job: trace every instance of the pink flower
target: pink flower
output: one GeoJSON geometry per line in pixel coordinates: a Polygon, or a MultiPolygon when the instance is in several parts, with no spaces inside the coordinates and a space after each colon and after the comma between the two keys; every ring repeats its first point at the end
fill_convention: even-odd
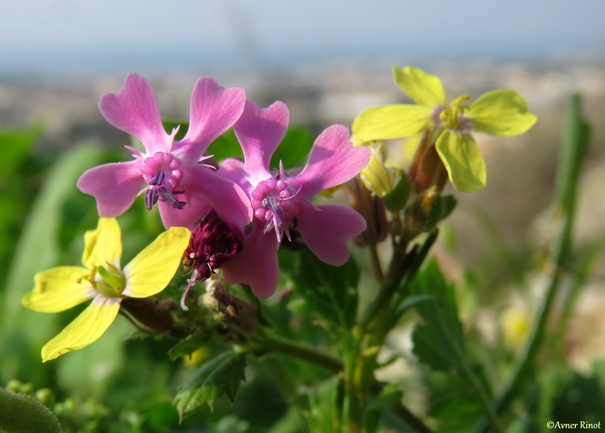
{"type": "Polygon", "coordinates": [[[138,138],[145,148],[145,153],[126,145],[133,155],[134,161],[106,164],[90,169],[81,176],[77,184],[80,190],[96,198],[99,217],[116,217],[127,210],[138,195],[144,192],[148,210],[157,202],[165,227],[182,226],[192,228],[195,222],[211,207],[226,221],[235,227],[244,227],[253,217],[247,197],[240,187],[218,175],[213,167],[203,164],[205,151],[210,143],[227,130],[238,120],[245,106],[245,91],[239,88],[221,88],[213,78],[205,77],[198,79],[192,92],[189,129],[185,137],[179,141],[174,140],[178,128],[168,135],[163,128],[155,94],[150,84],[142,77],[136,74],[128,74],[124,86],[118,94],[109,93],[102,97],[99,103],[100,111],[110,124],[138,138]]]}
{"type": "Polygon", "coordinates": [[[232,159],[225,160],[219,171],[242,186],[249,196],[254,216],[254,226],[243,242],[243,250],[222,266],[227,283],[245,283],[250,285],[256,296],[265,298],[273,294],[278,282],[279,273],[277,250],[284,235],[290,237],[289,228],[296,228],[308,246],[317,257],[328,264],[339,266],[345,263],[350,255],[347,240],[365,231],[366,223],[362,216],[347,206],[335,204],[313,205],[310,200],[320,191],[346,182],[358,174],[368,163],[371,151],[366,147],[354,147],[349,140],[349,130],[341,125],[333,125],[322,132],[316,140],[304,168],[296,174],[289,174],[281,167],[278,173],[271,174],[269,164],[272,155],[286,133],[290,113],[284,103],[276,102],[264,110],[247,100],[244,112],[234,128],[244,154],[245,162],[232,159]]]}

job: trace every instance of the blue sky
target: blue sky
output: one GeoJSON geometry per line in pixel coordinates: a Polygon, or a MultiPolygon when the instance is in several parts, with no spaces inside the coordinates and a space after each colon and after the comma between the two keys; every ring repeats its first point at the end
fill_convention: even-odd
{"type": "Polygon", "coordinates": [[[116,68],[162,67],[165,71],[192,68],[250,67],[283,68],[293,63],[345,58],[367,59],[382,58],[438,59],[543,60],[573,54],[605,53],[605,0],[509,0],[505,1],[477,0],[377,0],[371,1],[339,0],[106,0],[99,2],[80,0],[0,0],[0,71],[38,73],[78,70],[110,71],[116,68]]]}

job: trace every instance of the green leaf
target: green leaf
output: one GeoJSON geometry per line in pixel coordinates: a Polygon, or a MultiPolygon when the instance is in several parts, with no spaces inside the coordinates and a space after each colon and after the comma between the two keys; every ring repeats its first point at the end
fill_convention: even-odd
{"type": "Polygon", "coordinates": [[[415,295],[423,295],[435,297],[438,302],[423,302],[416,305],[417,310],[425,322],[415,327],[412,338],[414,345],[413,353],[418,357],[419,361],[430,366],[435,370],[448,371],[453,369],[462,370],[467,359],[467,353],[462,331],[462,327],[458,318],[453,287],[447,283],[441,273],[435,260],[431,260],[423,271],[418,274],[415,295]]]}
{"type": "Polygon", "coordinates": [[[301,127],[294,127],[290,126],[284,138],[272,156],[270,164],[270,169],[275,170],[279,169],[279,162],[282,161],[285,169],[289,169],[299,167],[303,167],[310,152],[314,142],[313,136],[307,128],[301,127]]]}
{"type": "Polygon", "coordinates": [[[190,355],[197,350],[203,347],[212,337],[214,333],[207,331],[209,332],[197,332],[188,336],[182,340],[168,352],[172,360],[185,357],[190,355]]]}
{"type": "Polygon", "coordinates": [[[420,105],[397,104],[371,108],[364,111],[355,119],[352,128],[353,134],[356,141],[367,142],[371,141],[410,137],[430,127],[432,122],[431,117],[431,109],[420,105]]]}
{"type": "Polygon", "coordinates": [[[215,400],[224,394],[233,402],[238,391],[240,382],[245,380],[246,355],[243,353],[239,353],[231,351],[222,353],[204,364],[197,370],[181,388],[175,398],[176,406],[181,420],[193,411],[203,405],[208,404],[212,410],[215,400]]]}
{"type": "MultiPolygon", "coordinates": [[[[429,412],[429,415],[438,419],[439,423],[436,432],[441,433],[449,433],[470,432],[481,414],[481,409],[477,404],[474,396],[470,393],[467,393],[454,396],[448,396],[432,406],[429,412]]],[[[464,386],[461,382],[459,385],[464,386]]]]}
{"type": "Polygon", "coordinates": [[[402,171],[400,181],[395,185],[394,189],[384,196],[384,202],[386,207],[391,211],[397,211],[403,209],[407,203],[410,193],[410,186],[408,178],[406,174],[402,171]]]}
{"type": "Polygon", "coordinates": [[[329,379],[322,382],[318,390],[309,394],[309,410],[305,415],[309,427],[309,431],[314,432],[335,432],[340,431],[340,417],[338,400],[342,397],[342,391],[343,383],[340,377],[334,376],[329,379]]]}
{"type": "Polygon", "coordinates": [[[471,119],[472,130],[495,136],[511,136],[523,133],[533,126],[537,119],[536,116],[528,111],[524,99],[514,91],[510,90],[495,90],[484,94],[471,104],[468,110],[463,114],[467,117],[471,119]]]}
{"type": "Polygon", "coordinates": [[[447,105],[447,100],[446,95],[441,81],[438,77],[427,73],[419,68],[409,67],[400,68],[395,66],[393,69],[393,77],[397,86],[415,102],[420,105],[432,108],[442,105],[447,105]]]}
{"type": "Polygon", "coordinates": [[[24,394],[16,394],[0,388],[0,429],[5,433],[61,433],[62,429],[57,419],[49,409],[32,397],[24,394]]]}
{"type": "Polygon", "coordinates": [[[436,141],[436,148],[445,167],[448,173],[449,179],[455,188],[463,192],[471,192],[477,189],[485,187],[486,183],[486,168],[484,160],[477,144],[471,135],[449,130],[444,130],[436,141]]]}
{"type": "Polygon", "coordinates": [[[558,205],[565,209],[569,209],[573,206],[579,175],[589,147],[591,131],[591,127],[582,112],[582,101],[579,95],[573,95],[570,99],[567,109],[567,117],[560,152],[556,183],[556,200],[558,205]]]}
{"type": "Polygon", "coordinates": [[[338,267],[327,264],[320,260],[309,250],[303,250],[300,254],[298,266],[293,276],[296,291],[305,301],[305,306],[308,313],[317,314],[334,326],[339,326],[349,330],[353,325],[356,317],[358,297],[357,288],[360,272],[353,258],[349,259],[343,266],[338,267]]]}
{"type": "Polygon", "coordinates": [[[410,229],[426,232],[430,232],[444,219],[453,211],[457,203],[456,198],[450,195],[443,197],[434,187],[427,190],[415,200],[405,212],[407,222],[410,229]]]}

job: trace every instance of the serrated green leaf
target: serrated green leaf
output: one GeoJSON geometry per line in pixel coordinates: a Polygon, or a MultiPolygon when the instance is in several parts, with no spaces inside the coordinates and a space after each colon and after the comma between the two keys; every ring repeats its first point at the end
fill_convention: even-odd
{"type": "Polygon", "coordinates": [[[31,396],[13,393],[0,388],[0,429],[5,433],[61,433],[62,429],[57,419],[51,411],[31,396]]]}
{"type": "Polygon", "coordinates": [[[350,258],[343,266],[338,267],[326,264],[320,260],[309,250],[302,250],[300,254],[299,262],[293,277],[296,291],[304,300],[308,311],[317,314],[334,326],[340,326],[346,329],[352,328],[356,317],[358,297],[357,287],[360,275],[360,271],[354,260],[350,258]]]}
{"type": "Polygon", "coordinates": [[[190,355],[197,350],[204,346],[210,339],[214,334],[211,332],[199,332],[188,336],[180,342],[169,351],[169,355],[173,360],[184,357],[190,355]]]}
{"type": "Polygon", "coordinates": [[[181,419],[182,419],[194,410],[207,403],[212,409],[215,400],[224,394],[233,402],[238,391],[240,382],[245,380],[246,354],[231,351],[223,353],[203,364],[189,379],[181,388],[175,398],[175,403],[181,419]]]}
{"type": "Polygon", "coordinates": [[[436,298],[437,302],[425,302],[417,304],[417,310],[425,322],[416,326],[412,337],[414,344],[413,352],[421,362],[426,364],[437,370],[448,371],[452,369],[461,370],[466,359],[466,349],[462,331],[462,327],[458,318],[453,287],[448,285],[440,271],[435,260],[431,260],[423,271],[418,274],[415,295],[427,295],[436,298]]]}

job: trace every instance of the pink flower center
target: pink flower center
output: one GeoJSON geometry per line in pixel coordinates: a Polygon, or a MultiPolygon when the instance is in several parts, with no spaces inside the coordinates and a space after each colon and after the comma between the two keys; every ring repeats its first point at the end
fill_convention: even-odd
{"type": "Polygon", "coordinates": [[[183,176],[182,172],[179,168],[181,165],[181,161],[170,153],[160,152],[156,152],[153,156],[145,158],[143,162],[142,173],[146,182],[151,185],[160,171],[164,171],[165,181],[171,188],[173,190],[178,186],[183,176]]]}
{"type": "Polygon", "coordinates": [[[251,193],[252,199],[251,204],[255,217],[261,221],[265,221],[264,232],[265,234],[275,229],[278,241],[280,243],[284,232],[290,240],[289,227],[291,223],[294,229],[298,221],[296,215],[296,203],[292,200],[296,194],[291,191],[285,180],[279,179],[271,178],[259,183],[251,193]]]}
{"type": "Polygon", "coordinates": [[[183,172],[179,168],[181,165],[181,161],[169,153],[161,152],[157,152],[152,156],[144,159],[141,171],[145,181],[149,185],[146,189],[145,202],[149,211],[158,200],[162,200],[174,208],[179,209],[183,209],[186,203],[177,199],[174,194],[181,194],[185,191],[175,191],[183,176],[183,172]]]}

